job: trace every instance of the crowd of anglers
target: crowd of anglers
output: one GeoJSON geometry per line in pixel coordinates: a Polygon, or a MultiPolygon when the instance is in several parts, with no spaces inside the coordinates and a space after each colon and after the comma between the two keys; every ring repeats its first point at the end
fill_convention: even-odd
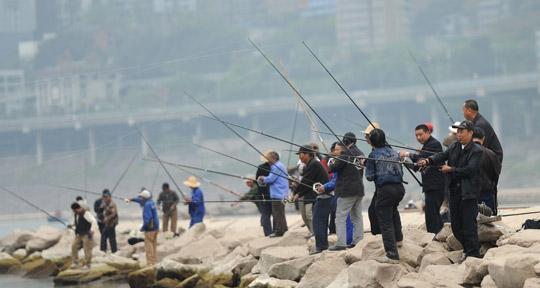
{"type": "MultiPolygon", "coordinates": [[[[296,153],[299,159],[297,165],[291,169],[281,162],[279,153],[272,151],[261,152],[262,164],[258,165],[255,176],[243,177],[249,190],[239,201],[253,201],[260,212],[260,222],[264,235],[268,237],[282,237],[288,230],[285,208],[286,203],[293,202],[297,205],[306,228],[315,241],[314,255],[326,250],[339,251],[353,247],[361,241],[364,235],[362,202],[365,194],[363,178],[375,184],[375,190],[368,211],[372,235],[381,234],[386,255],[375,260],[384,263],[399,263],[398,248],[402,246],[403,236],[400,216],[398,208],[405,194],[403,167],[421,173],[426,230],[436,234],[442,229],[444,222],[450,222],[453,234],[464,248],[463,260],[467,257],[480,257],[477,229],[479,211],[487,216],[496,215],[498,210],[497,187],[503,159],[503,150],[496,134],[489,122],[479,112],[478,103],[474,100],[466,100],[463,106],[464,120],[449,127],[450,134],[441,142],[432,136],[434,127],[430,123],[418,124],[414,130],[417,141],[424,146],[414,151],[398,151],[388,144],[386,135],[378,123],[372,122],[362,133],[365,138],[356,138],[355,133],[349,132],[330,146],[330,154],[321,153],[317,144],[301,145],[296,153]],[[357,140],[365,141],[372,147],[368,156],[356,146],[357,140]],[[330,247],[327,237],[331,234],[337,234],[337,243],[330,247]]],[[[86,202],[82,198],[73,203],[74,220],[71,227],[76,231],[72,247],[73,267],[81,266],[78,260],[78,252],[82,247],[85,256],[84,267],[90,267],[94,232],[99,229],[101,236],[100,249],[107,252],[107,242],[113,254],[117,249],[115,228],[118,223],[118,210],[109,190],[105,189],[101,197],[95,201],[93,209],[97,217],[93,216],[86,202]]],[[[175,237],[179,236],[177,227],[179,194],[164,183],[155,203],[150,191],[143,189],[138,196],[124,201],[138,203],[143,210],[141,231],[144,235],[146,259],[149,266],[157,263],[156,249],[158,232],[160,228],[158,209],[162,211],[161,228],[163,232],[171,231],[175,237]]],[[[189,197],[180,192],[184,204],[189,205],[190,227],[203,221],[205,213],[205,202],[199,180],[191,175],[183,184],[192,190],[189,197]]]]}

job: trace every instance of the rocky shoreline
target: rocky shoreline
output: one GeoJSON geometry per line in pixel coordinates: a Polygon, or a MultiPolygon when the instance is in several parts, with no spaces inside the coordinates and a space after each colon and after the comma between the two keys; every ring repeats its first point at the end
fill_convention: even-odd
{"type": "MultiPolygon", "coordinates": [[[[540,230],[527,230],[515,232],[518,220],[514,219],[479,225],[479,236],[482,246],[483,259],[469,258],[464,263],[459,263],[462,254],[460,245],[452,234],[448,225],[437,235],[427,233],[423,227],[417,225],[420,213],[413,212],[418,215],[404,215],[404,243],[400,250],[401,264],[382,264],[372,260],[384,254],[381,237],[366,234],[364,240],[354,248],[339,252],[325,252],[315,255],[308,255],[314,243],[297,219],[282,238],[263,238],[256,217],[234,219],[210,220],[187,231],[177,238],[160,232],[158,254],[160,261],[155,267],[145,267],[143,242],[133,246],[127,245],[127,239],[137,227],[136,222],[119,228],[118,235],[119,251],[114,254],[106,254],[95,248],[91,270],[71,269],[70,248],[74,233],[43,226],[36,231],[15,231],[0,240],[0,273],[10,273],[30,278],[52,279],[57,286],[70,285],[102,281],[127,281],[131,287],[330,287],[397,287],[401,288],[432,287],[540,287],[540,230]]],[[[330,235],[330,242],[335,242],[335,235],[330,235]]]]}

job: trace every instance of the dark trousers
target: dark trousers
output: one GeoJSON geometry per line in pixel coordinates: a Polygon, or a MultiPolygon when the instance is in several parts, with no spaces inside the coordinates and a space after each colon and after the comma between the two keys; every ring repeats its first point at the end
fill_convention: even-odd
{"type": "Polygon", "coordinates": [[[331,202],[331,206],[329,224],[329,234],[336,234],[336,226],[335,221],[336,217],[337,201],[337,197],[333,196],[331,202]]]}
{"type": "Polygon", "coordinates": [[[377,192],[375,191],[368,209],[368,215],[370,223],[371,233],[372,235],[376,235],[381,234],[381,230],[380,230],[376,207],[377,196],[377,192]]]}
{"type": "Polygon", "coordinates": [[[457,240],[461,243],[464,248],[464,252],[466,256],[478,257],[479,253],[479,244],[477,226],[477,220],[478,208],[477,199],[461,200],[461,191],[456,191],[450,195],[450,200],[451,222],[452,231],[457,240]]]}
{"type": "Polygon", "coordinates": [[[114,253],[117,251],[117,246],[116,237],[115,226],[111,227],[108,227],[104,226],[101,233],[100,250],[104,252],[108,251],[107,250],[107,240],[109,241],[111,252],[114,253]]]}
{"type": "Polygon", "coordinates": [[[272,227],[271,217],[272,215],[272,204],[269,202],[256,202],[256,205],[261,215],[260,216],[260,224],[263,228],[264,235],[267,236],[269,235],[273,232],[272,227]]]}
{"type": "Polygon", "coordinates": [[[317,198],[313,208],[313,232],[315,236],[316,248],[317,251],[322,251],[328,249],[328,237],[329,217],[331,212],[332,202],[332,198],[317,198]]]}
{"type": "Polygon", "coordinates": [[[434,190],[430,191],[425,191],[425,220],[427,232],[434,233],[438,233],[442,229],[443,225],[442,216],[441,218],[440,209],[442,204],[444,200],[444,190],[434,190]]]}
{"type": "MultiPolygon", "coordinates": [[[[279,236],[283,235],[288,229],[287,224],[285,213],[285,206],[283,202],[279,201],[275,201],[270,205],[272,206],[273,228],[273,233],[274,233],[279,236]]],[[[281,199],[271,199],[274,200],[283,200],[281,199]]]]}
{"type": "Polygon", "coordinates": [[[105,224],[102,222],[98,221],[98,228],[101,234],[103,233],[103,228],[104,230],[105,224]]]}
{"type": "Polygon", "coordinates": [[[376,207],[378,220],[383,240],[383,244],[388,258],[399,260],[399,255],[396,242],[403,240],[402,228],[399,213],[397,209],[400,202],[404,197],[405,191],[403,184],[388,184],[377,188],[377,194],[375,206],[376,207]]]}

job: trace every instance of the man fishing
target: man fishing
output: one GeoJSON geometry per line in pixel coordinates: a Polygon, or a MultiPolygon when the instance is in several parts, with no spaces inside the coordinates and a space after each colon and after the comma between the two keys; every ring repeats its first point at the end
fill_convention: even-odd
{"type": "Polygon", "coordinates": [[[71,206],[74,216],[73,223],[67,227],[75,229],[75,238],[72,244],[71,251],[72,263],[71,268],[79,268],[80,266],[78,254],[80,249],[82,248],[84,252],[84,264],[83,269],[91,269],[92,249],[94,244],[93,239],[94,234],[98,229],[96,220],[92,214],[78,203],[74,202],[71,206]]]}
{"type": "Polygon", "coordinates": [[[190,198],[186,197],[183,204],[188,205],[189,209],[190,219],[191,217],[190,224],[190,229],[194,225],[198,223],[202,223],[205,213],[205,208],[203,192],[199,187],[201,184],[195,176],[189,176],[186,181],[183,182],[186,186],[190,188],[192,192],[190,198]]]}
{"type": "Polygon", "coordinates": [[[142,218],[143,220],[143,224],[139,231],[144,232],[144,238],[146,258],[147,265],[150,266],[157,264],[157,239],[159,228],[159,219],[155,203],[152,199],[151,192],[143,188],[138,197],[133,198],[129,199],[125,199],[126,203],[133,202],[138,203],[143,210],[142,218]]]}
{"type": "Polygon", "coordinates": [[[162,216],[162,230],[164,233],[168,231],[169,227],[169,220],[170,222],[170,230],[175,235],[172,237],[178,237],[179,235],[177,232],[177,220],[178,218],[177,205],[179,202],[179,198],[176,192],[171,189],[170,188],[168,183],[162,183],[162,191],[159,195],[157,201],[157,206],[159,210],[161,206],[162,216]]]}
{"type": "Polygon", "coordinates": [[[111,252],[114,253],[117,251],[116,233],[115,229],[118,224],[118,216],[117,207],[112,198],[111,192],[106,188],[102,193],[103,225],[103,229],[101,233],[100,250],[106,253],[107,249],[107,240],[109,241],[111,252]]]}
{"type": "Polygon", "coordinates": [[[265,156],[271,166],[270,174],[267,176],[259,176],[257,180],[260,184],[269,186],[270,196],[272,200],[279,200],[272,202],[273,229],[273,233],[268,236],[270,237],[281,237],[288,230],[285,212],[285,205],[283,201],[288,198],[289,185],[288,180],[288,175],[285,167],[280,160],[279,154],[274,151],[270,151],[265,156]]]}

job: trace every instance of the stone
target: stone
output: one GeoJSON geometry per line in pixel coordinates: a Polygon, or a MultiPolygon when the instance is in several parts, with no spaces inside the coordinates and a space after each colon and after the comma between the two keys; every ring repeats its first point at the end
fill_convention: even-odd
{"type": "Polygon", "coordinates": [[[26,230],[21,230],[17,229],[10,234],[0,239],[0,247],[3,247],[3,250],[8,253],[12,253],[18,249],[25,248],[27,242],[34,238],[35,236],[33,232],[26,230]]]}
{"type": "Polygon", "coordinates": [[[488,276],[485,276],[481,283],[481,288],[498,288],[494,281],[493,280],[490,275],[486,275],[488,276]]]}
{"type": "Polygon", "coordinates": [[[422,272],[426,269],[425,268],[431,265],[450,265],[453,263],[447,258],[446,253],[440,252],[436,252],[427,255],[422,258],[422,261],[418,272],[422,272]]]}
{"type": "Polygon", "coordinates": [[[269,277],[268,275],[264,274],[263,274],[250,283],[248,287],[251,288],[270,288],[268,287],[275,288],[293,288],[297,287],[298,283],[290,280],[283,280],[269,277]]]}
{"type": "Polygon", "coordinates": [[[458,250],[460,251],[455,251],[447,252],[446,255],[449,260],[453,263],[456,264],[460,264],[459,262],[462,260],[463,256],[464,255],[462,250],[458,250]]]}
{"type": "Polygon", "coordinates": [[[197,241],[192,242],[183,247],[180,251],[174,254],[166,256],[165,259],[169,259],[186,264],[193,264],[210,263],[224,256],[228,253],[228,249],[222,246],[219,241],[210,235],[207,235],[197,241]]]}
{"type": "MultiPolygon", "coordinates": [[[[179,237],[171,239],[167,241],[167,245],[159,245],[157,248],[157,253],[158,259],[163,259],[170,255],[173,255],[177,253],[182,249],[198,240],[205,234],[206,229],[206,225],[203,223],[197,223],[179,237]]],[[[142,250],[138,252],[144,252],[144,246],[141,242],[138,247],[142,250]]],[[[158,240],[158,243],[163,243],[158,240]]],[[[161,235],[162,233],[158,234],[161,235]]],[[[134,252],[137,253],[137,251],[134,252]]]]}
{"type": "Polygon", "coordinates": [[[464,284],[475,285],[479,285],[482,281],[485,276],[488,275],[488,265],[487,261],[477,258],[471,257],[467,257],[463,264],[465,266],[463,282],[464,284]]]}
{"type": "Polygon", "coordinates": [[[400,260],[415,268],[419,266],[420,265],[419,260],[421,255],[423,251],[422,247],[417,245],[413,242],[407,239],[406,238],[403,242],[403,246],[399,248],[398,249],[400,260]]]}
{"type": "Polygon", "coordinates": [[[538,265],[537,263],[534,267],[534,270],[537,276],[540,276],[540,262],[538,265]]]}
{"type": "Polygon", "coordinates": [[[360,261],[371,260],[381,256],[384,256],[385,254],[381,235],[367,237],[355,246],[354,248],[346,250],[344,257],[347,264],[351,264],[360,261]]]}
{"type": "Polygon", "coordinates": [[[356,262],[341,272],[339,274],[335,279],[327,288],[358,287],[394,287],[400,278],[407,273],[406,269],[401,265],[380,263],[374,260],[369,260],[363,261],[356,262]]]}
{"type": "Polygon", "coordinates": [[[35,236],[26,243],[25,249],[30,253],[37,251],[42,251],[51,247],[58,243],[62,236],[62,232],[58,229],[46,226],[42,226],[35,232],[35,236]]]}
{"type": "Polygon", "coordinates": [[[527,230],[522,230],[516,233],[506,235],[500,238],[497,242],[497,246],[510,245],[515,245],[527,248],[532,246],[535,244],[540,244],[540,229],[525,229],[527,230]]]}
{"type": "Polygon", "coordinates": [[[528,278],[524,283],[524,284],[523,288],[536,288],[540,287],[540,278],[528,278]]]}
{"type": "Polygon", "coordinates": [[[435,253],[444,253],[444,254],[448,252],[448,247],[446,243],[436,241],[432,241],[427,245],[423,248],[422,252],[419,257],[418,260],[419,263],[422,263],[423,257],[430,254],[435,253]]]}
{"type": "Polygon", "coordinates": [[[304,246],[290,246],[286,247],[272,247],[264,249],[261,253],[259,263],[261,273],[267,273],[272,265],[294,259],[299,258],[305,257],[309,255],[307,248],[304,246]]]}
{"type": "Polygon", "coordinates": [[[307,242],[304,234],[299,232],[293,231],[288,231],[281,237],[271,238],[267,237],[263,238],[256,238],[246,244],[248,248],[250,253],[257,258],[261,256],[261,253],[264,249],[272,247],[302,246],[306,244],[307,242]]]}
{"type": "Polygon", "coordinates": [[[201,280],[201,277],[197,274],[195,274],[185,279],[179,284],[175,287],[178,288],[195,288],[200,280],[201,280]]]}
{"type": "Polygon", "coordinates": [[[234,259],[227,258],[227,261],[223,261],[217,262],[213,264],[213,268],[207,273],[203,280],[208,283],[210,282],[213,286],[217,284],[220,284],[228,286],[238,286],[241,277],[249,273],[252,269],[257,263],[257,260],[251,255],[246,256],[236,255],[234,259]]]}
{"type": "Polygon", "coordinates": [[[463,246],[453,234],[452,234],[447,238],[446,243],[448,244],[450,251],[454,251],[463,250],[463,246]]]}
{"type": "Polygon", "coordinates": [[[89,270],[81,269],[70,269],[62,271],[56,276],[52,279],[56,285],[74,285],[86,283],[94,281],[99,279],[105,276],[112,276],[118,274],[118,270],[105,264],[94,264],[89,270]]]}
{"type": "Polygon", "coordinates": [[[342,257],[331,257],[327,255],[323,255],[320,259],[314,262],[307,270],[304,276],[299,283],[297,287],[300,288],[325,288],[332,283],[341,271],[347,268],[347,264],[342,257]]]}
{"type": "Polygon", "coordinates": [[[540,263],[540,253],[528,252],[523,252],[525,253],[508,255],[505,257],[488,260],[489,262],[488,268],[489,274],[499,288],[522,287],[526,279],[536,277],[534,266],[540,263]]]}
{"type": "Polygon", "coordinates": [[[151,266],[152,267],[146,267],[128,274],[128,281],[130,288],[146,288],[150,287],[155,283],[156,279],[156,268],[151,266]]]}
{"type": "Polygon", "coordinates": [[[478,235],[479,241],[480,243],[489,242],[495,242],[503,235],[508,233],[505,227],[504,226],[492,223],[487,223],[489,224],[479,224],[478,227],[478,235]]]}
{"type": "MultiPolygon", "coordinates": [[[[397,282],[397,287],[402,288],[436,288],[440,287],[432,283],[427,280],[426,277],[418,273],[413,272],[405,275],[399,279],[398,284],[397,282]]],[[[456,287],[460,287],[462,286],[458,286],[456,287]]]]}
{"type": "Polygon", "coordinates": [[[26,250],[21,248],[22,249],[18,249],[11,254],[13,257],[20,261],[22,261],[28,254],[26,250]]]}
{"type": "Polygon", "coordinates": [[[75,236],[72,230],[67,230],[63,232],[63,233],[59,241],[53,246],[48,249],[42,251],[42,257],[50,260],[54,262],[60,259],[64,259],[71,256],[71,245],[75,236]]]}
{"type": "Polygon", "coordinates": [[[26,262],[21,266],[21,270],[24,271],[24,276],[30,278],[45,278],[56,275],[60,272],[56,264],[50,260],[41,258],[33,261],[26,262]]]}
{"type": "Polygon", "coordinates": [[[123,257],[113,254],[108,254],[104,256],[106,257],[97,258],[92,261],[95,263],[104,263],[119,270],[120,271],[126,272],[138,270],[141,268],[138,262],[132,259],[123,257]]]}
{"type": "Polygon", "coordinates": [[[442,229],[435,235],[435,240],[439,241],[440,242],[446,242],[447,238],[452,234],[451,224],[449,223],[444,223],[444,225],[442,229]]]}
{"type": "Polygon", "coordinates": [[[20,261],[13,257],[9,254],[1,251],[0,256],[0,273],[4,273],[10,270],[11,269],[15,269],[19,267],[20,267],[21,263],[20,261]]]}
{"type": "Polygon", "coordinates": [[[405,240],[408,240],[417,245],[424,247],[428,244],[434,240],[435,234],[426,232],[425,230],[418,229],[418,228],[410,225],[402,229],[403,234],[405,240]]]}
{"type": "Polygon", "coordinates": [[[169,278],[176,279],[181,281],[195,274],[203,275],[207,273],[210,269],[208,267],[201,265],[193,265],[180,263],[169,259],[166,259],[157,264],[156,271],[156,279],[169,278]]]}
{"type": "Polygon", "coordinates": [[[249,284],[250,284],[260,275],[256,274],[254,274],[250,273],[242,277],[239,286],[239,288],[245,288],[249,286],[249,284]]]}
{"type": "Polygon", "coordinates": [[[174,288],[176,287],[181,283],[177,281],[177,280],[169,278],[163,278],[155,283],[153,286],[153,288],[174,288]]]}
{"type": "Polygon", "coordinates": [[[290,280],[298,282],[304,275],[307,270],[319,257],[318,255],[310,256],[291,260],[275,264],[271,266],[268,272],[269,276],[279,279],[290,280]]]}
{"type": "Polygon", "coordinates": [[[460,287],[463,281],[464,273],[464,266],[462,265],[452,264],[454,265],[433,265],[427,266],[421,274],[424,277],[429,280],[429,282],[439,287],[441,286],[456,285],[454,287],[460,287]]]}

